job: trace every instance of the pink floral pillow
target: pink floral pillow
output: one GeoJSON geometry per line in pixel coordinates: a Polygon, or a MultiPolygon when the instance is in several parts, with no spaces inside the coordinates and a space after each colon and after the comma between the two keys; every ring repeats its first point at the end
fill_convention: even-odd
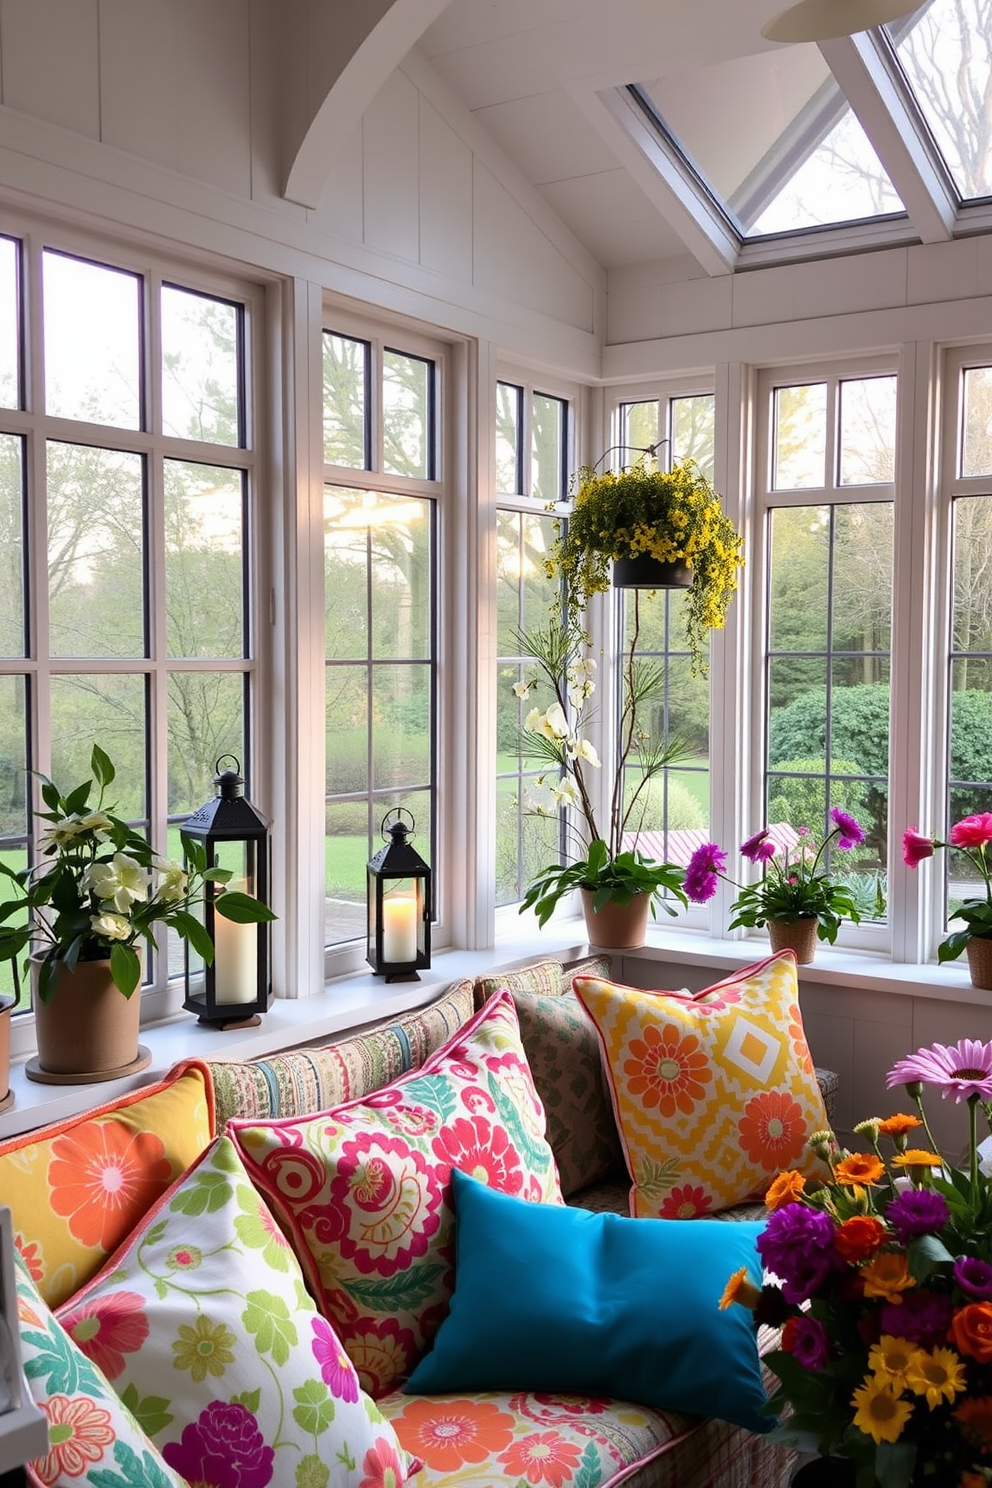
{"type": "Polygon", "coordinates": [[[562,1202],[554,1156],[545,1136],[545,1116],[524,1054],[512,996],[500,991],[417,1071],[370,1095],[316,1116],[287,1118],[267,1122],[233,1121],[227,1126],[251,1177],[285,1229],[321,1311],[331,1320],[357,1369],[363,1387],[377,1399],[407,1377],[433,1337],[445,1313],[454,1283],[452,1169],[459,1168],[502,1192],[536,1202],[562,1202]]]}

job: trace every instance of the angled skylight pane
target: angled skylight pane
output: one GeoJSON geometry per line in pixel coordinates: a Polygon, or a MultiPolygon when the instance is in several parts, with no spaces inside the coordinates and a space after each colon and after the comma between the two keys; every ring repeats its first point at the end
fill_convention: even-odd
{"type": "Polygon", "coordinates": [[[969,200],[992,196],[992,102],[989,95],[992,72],[992,31],[987,0],[933,0],[927,10],[887,29],[913,94],[962,199],[969,200]]]}
{"type": "Polygon", "coordinates": [[[816,45],[797,45],[638,84],[634,90],[745,238],[903,212],[904,207],[816,45]]]}

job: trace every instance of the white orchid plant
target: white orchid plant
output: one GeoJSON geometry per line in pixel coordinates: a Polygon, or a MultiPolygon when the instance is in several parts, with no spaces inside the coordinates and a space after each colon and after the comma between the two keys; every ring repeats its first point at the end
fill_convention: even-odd
{"type": "MultiPolygon", "coordinates": [[[[141,834],[104,807],[105,793],[117,775],[113,763],[99,746],[94,746],[91,758],[92,778],[63,796],[50,779],[39,773],[41,796],[48,809],[35,815],[48,824],[41,832],[37,864],[16,872],[0,859],[0,874],[7,880],[8,891],[0,905],[0,961],[11,961],[16,995],[20,995],[18,957],[33,949],[40,963],[38,994],[47,1004],[63,967],[73,970],[80,961],[109,960],[113,982],[129,998],[139,983],[141,967],[136,945],[143,938],[152,945],[155,925],[164,924],[189,941],[207,965],[213,963],[213,944],[196,910],[202,904],[208,882],[222,887],[232,877],[229,870],[208,866],[203,844],[181,833],[187,864],[162,860],[141,834]],[[100,792],[94,808],[88,809],[94,780],[100,792]]],[[[270,908],[246,893],[224,890],[214,900],[215,911],[234,922],[255,923],[275,918],[270,908]]]]}
{"type": "MultiPolygon", "coordinates": [[[[542,694],[550,700],[543,709],[538,702],[524,718],[520,747],[522,755],[547,763],[534,782],[540,795],[529,797],[524,805],[530,814],[550,816],[567,807],[566,829],[572,850],[569,863],[552,865],[540,871],[521,904],[521,912],[533,908],[542,927],[561,898],[578,887],[591,891],[596,911],[612,900],[625,905],[637,893],[655,894],[661,888],[685,905],[682,868],[645,857],[630,841],[642,821],[649,780],[687,754],[681,741],[652,739],[639,720],[647,702],[659,694],[663,680],[662,668],[636,660],[636,628],[623,665],[623,690],[618,749],[605,832],[600,829],[591,772],[603,768],[597,750],[581,730],[591,715],[587,706],[595,690],[596,661],[588,654],[589,636],[570,610],[563,615],[553,611],[546,626],[516,634],[520,654],[528,659],[527,674],[512,686],[517,697],[525,701],[542,694]]],[[[664,899],[665,910],[676,913],[664,899]]]]}

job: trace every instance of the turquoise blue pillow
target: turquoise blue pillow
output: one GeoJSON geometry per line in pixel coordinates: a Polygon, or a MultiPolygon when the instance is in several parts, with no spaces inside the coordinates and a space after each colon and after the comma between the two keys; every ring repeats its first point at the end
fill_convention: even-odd
{"type": "Polygon", "coordinates": [[[751,1312],[741,1307],[718,1308],[728,1278],[744,1265],[758,1285],[763,1274],[755,1246],[761,1223],[637,1218],[527,1201],[504,1194],[457,1170],[452,1173],[456,1217],[454,1294],[433,1345],[404,1385],[406,1393],[426,1394],[488,1390],[539,1391],[612,1397],[659,1408],[719,1418],[757,1432],[770,1431],[775,1419],[761,1410],[766,1399],[751,1312]]]}

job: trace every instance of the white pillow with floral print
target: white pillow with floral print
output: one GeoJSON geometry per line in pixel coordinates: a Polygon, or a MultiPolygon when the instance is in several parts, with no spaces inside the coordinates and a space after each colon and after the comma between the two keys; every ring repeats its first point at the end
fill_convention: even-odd
{"type": "Polygon", "coordinates": [[[69,1338],[40,1295],[27,1262],[15,1248],[15,1280],[22,1361],[32,1398],[48,1417],[49,1451],[27,1465],[28,1481],[37,1488],[184,1488],[185,1481],[169,1468],[98,1367],[91,1362],[69,1338]]]}
{"type": "Polygon", "coordinates": [[[102,1369],[174,1471],[200,1488],[396,1488],[418,1465],[400,1446],[393,1430],[359,1386],[357,1375],[337,1337],[306,1292],[297,1260],[249,1179],[229,1138],[219,1137],[168,1193],[102,1271],[58,1311],[67,1333],[102,1369]]]}

